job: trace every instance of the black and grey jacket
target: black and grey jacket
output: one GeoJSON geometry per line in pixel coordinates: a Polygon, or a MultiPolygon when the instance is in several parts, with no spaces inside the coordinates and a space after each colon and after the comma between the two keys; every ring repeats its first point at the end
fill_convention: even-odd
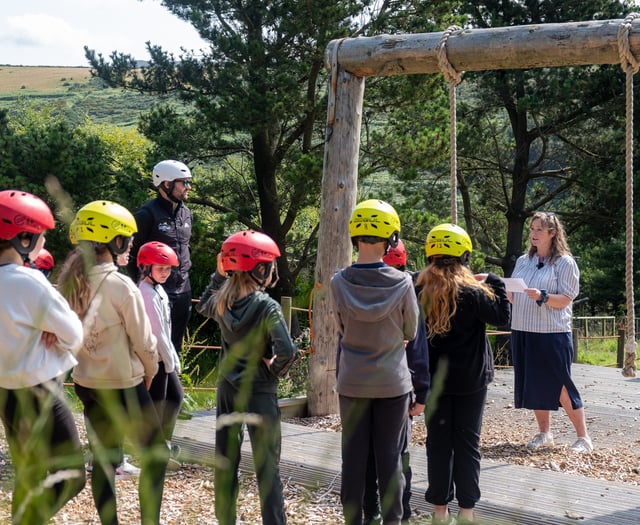
{"type": "Polygon", "coordinates": [[[170,276],[163,285],[168,294],[187,292],[191,290],[189,276],[189,272],[192,265],[189,246],[193,220],[192,212],[181,201],[173,210],[173,203],[159,195],[157,198],[147,202],[135,212],[134,216],[137,224],[138,231],[134,237],[127,270],[129,275],[136,283],[139,279],[139,273],[136,260],[139,248],[144,244],[151,241],[161,242],[171,247],[177,254],[179,266],[173,268],[170,276]]]}

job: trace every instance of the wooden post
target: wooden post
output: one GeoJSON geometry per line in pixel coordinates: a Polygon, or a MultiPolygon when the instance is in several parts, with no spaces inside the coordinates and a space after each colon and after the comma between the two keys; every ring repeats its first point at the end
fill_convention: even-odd
{"type": "Polygon", "coordinates": [[[292,298],[288,296],[281,296],[281,306],[284,318],[288,328],[291,332],[291,326],[292,304],[292,298]]]}
{"type": "Polygon", "coordinates": [[[625,329],[621,328],[618,331],[617,355],[617,368],[624,368],[625,348],[625,339],[626,341],[625,329]]]}
{"type": "MultiPolygon", "coordinates": [[[[338,412],[336,389],[336,358],[338,335],[334,321],[329,293],[329,281],[336,271],[351,264],[352,248],[349,235],[348,222],[356,203],[357,175],[364,87],[364,80],[335,66],[330,77],[329,111],[327,122],[318,244],[318,252],[315,276],[316,286],[313,303],[313,352],[310,359],[310,389],[308,397],[309,415],[324,415],[338,412]]],[[[336,52],[339,43],[333,42],[336,52]]]]}

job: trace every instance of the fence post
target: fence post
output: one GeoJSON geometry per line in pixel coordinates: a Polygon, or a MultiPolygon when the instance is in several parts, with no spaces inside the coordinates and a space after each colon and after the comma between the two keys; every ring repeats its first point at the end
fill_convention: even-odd
{"type": "Polygon", "coordinates": [[[288,328],[291,332],[291,326],[292,304],[292,298],[288,296],[281,296],[281,306],[284,318],[288,328]]]}
{"type": "Polygon", "coordinates": [[[624,368],[625,344],[625,329],[621,327],[618,331],[617,357],[617,368],[624,368]]]}

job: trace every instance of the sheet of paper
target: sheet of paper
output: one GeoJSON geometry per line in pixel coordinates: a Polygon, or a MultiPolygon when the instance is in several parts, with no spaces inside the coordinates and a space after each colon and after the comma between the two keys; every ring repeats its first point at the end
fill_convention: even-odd
{"type": "Polygon", "coordinates": [[[501,278],[505,283],[507,292],[518,293],[518,292],[522,293],[528,287],[522,278],[501,278]]]}

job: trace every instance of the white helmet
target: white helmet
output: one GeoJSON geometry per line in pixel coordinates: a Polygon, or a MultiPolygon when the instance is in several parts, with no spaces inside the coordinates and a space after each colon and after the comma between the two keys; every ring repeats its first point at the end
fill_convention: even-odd
{"type": "Polygon", "coordinates": [[[154,166],[152,176],[154,186],[159,187],[163,181],[171,182],[178,179],[188,179],[192,178],[190,170],[184,163],[174,160],[164,160],[154,166]]]}

